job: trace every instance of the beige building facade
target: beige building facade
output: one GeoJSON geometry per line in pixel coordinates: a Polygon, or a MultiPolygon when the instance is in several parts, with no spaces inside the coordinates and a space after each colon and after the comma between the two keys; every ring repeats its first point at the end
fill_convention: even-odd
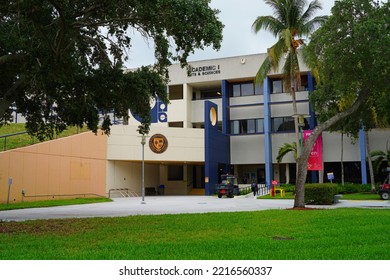
{"type": "MultiPolygon", "coordinates": [[[[261,86],[253,83],[256,72],[265,58],[265,54],[256,54],[218,59],[190,62],[190,69],[182,69],[177,63],[169,68],[170,81],[168,87],[170,104],[163,104],[157,100],[152,105],[151,112],[153,121],[144,146],[137,131],[139,121],[129,112],[129,123],[112,126],[110,137],[101,134],[85,133],[10,151],[0,153],[0,202],[4,203],[8,196],[8,184],[11,180],[10,202],[53,198],[94,195],[107,196],[120,196],[124,192],[140,196],[142,192],[142,162],[144,162],[144,184],[147,195],[161,194],[161,188],[165,195],[213,194],[215,185],[219,180],[222,173],[233,173],[242,186],[251,182],[268,186],[273,179],[281,183],[295,183],[295,163],[292,154],[288,154],[279,165],[275,159],[282,144],[294,142],[293,113],[291,98],[284,87],[280,71],[270,74],[261,86]],[[158,140],[166,145],[164,151],[157,151],[158,140]]],[[[341,144],[341,134],[327,132],[322,134],[323,142],[322,148],[324,173],[334,172],[336,181],[340,179],[341,146],[345,164],[346,180],[358,183],[367,183],[366,153],[364,136],[354,140],[346,137],[341,144]]],[[[308,69],[301,63],[302,86],[297,91],[298,114],[305,116],[304,129],[312,129],[316,123],[316,117],[309,104],[309,95],[314,93],[315,83],[308,69]]],[[[385,150],[390,137],[390,129],[369,131],[371,150],[385,150]]],[[[307,181],[318,181],[319,172],[311,172],[307,181]]]]}

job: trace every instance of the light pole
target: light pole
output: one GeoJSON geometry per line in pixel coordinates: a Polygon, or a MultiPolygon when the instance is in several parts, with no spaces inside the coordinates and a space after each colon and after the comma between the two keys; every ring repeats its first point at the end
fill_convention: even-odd
{"type": "Polygon", "coordinates": [[[146,135],[142,134],[141,138],[142,152],[142,199],[141,204],[146,204],[145,199],[145,194],[144,177],[144,147],[146,143],[146,135]]]}

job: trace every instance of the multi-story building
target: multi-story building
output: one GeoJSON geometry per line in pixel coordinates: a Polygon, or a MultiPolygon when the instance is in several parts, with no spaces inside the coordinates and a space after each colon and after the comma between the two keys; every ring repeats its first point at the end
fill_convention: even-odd
{"type": "MultiPolygon", "coordinates": [[[[264,183],[269,186],[273,180],[283,183],[295,183],[295,161],[292,153],[284,158],[282,164],[277,164],[276,157],[281,146],[295,141],[292,99],[284,87],[280,73],[271,73],[262,85],[254,83],[254,77],[259,67],[265,58],[265,54],[242,56],[192,62],[189,69],[183,69],[178,65],[172,65],[169,70],[170,77],[169,90],[169,105],[156,103],[153,111],[154,121],[149,136],[161,134],[168,143],[168,149],[162,153],[155,153],[147,146],[145,151],[146,175],[145,184],[149,187],[165,184],[165,194],[189,194],[193,188],[205,188],[205,194],[212,194],[221,174],[227,172],[234,173],[239,183],[264,183]]],[[[108,171],[107,186],[127,185],[129,179],[134,180],[130,185],[139,186],[141,151],[140,139],[135,128],[138,124],[135,118],[131,118],[128,126],[115,126],[108,141],[108,171]]],[[[341,133],[324,133],[322,146],[325,178],[327,173],[333,173],[337,181],[340,177],[341,146],[343,146],[343,157],[346,181],[367,183],[364,137],[356,141],[344,136],[341,144],[341,133]]],[[[298,115],[304,116],[302,130],[313,129],[316,123],[316,117],[309,104],[309,95],[314,89],[316,83],[308,70],[301,61],[301,87],[296,94],[298,115]]],[[[371,150],[385,150],[386,140],[390,138],[390,130],[370,131],[371,150]]],[[[318,181],[318,171],[309,172],[308,181],[318,181]]]]}
{"type": "MultiPolygon", "coordinates": [[[[254,84],[254,78],[265,57],[265,53],[235,57],[191,62],[188,70],[176,65],[169,67],[170,81],[168,87],[170,103],[153,102],[151,111],[153,123],[144,145],[137,130],[139,123],[136,117],[130,115],[129,121],[112,127],[110,136],[83,134],[65,139],[60,139],[12,151],[0,153],[0,182],[3,186],[12,181],[11,201],[16,201],[29,197],[38,197],[92,193],[103,195],[114,194],[113,189],[126,189],[140,195],[143,184],[147,194],[154,194],[159,186],[164,186],[165,195],[186,195],[194,193],[213,194],[222,173],[233,173],[241,184],[255,183],[270,185],[273,180],[283,183],[295,183],[295,161],[292,153],[285,156],[281,164],[275,160],[279,150],[284,144],[296,141],[292,101],[283,84],[280,73],[271,73],[262,85],[254,84]]],[[[340,163],[343,156],[346,181],[367,183],[365,138],[361,137],[355,141],[338,133],[325,132],[322,136],[322,153],[325,178],[327,173],[333,172],[336,181],[340,179],[340,163]]],[[[312,129],[315,124],[315,113],[310,109],[309,95],[314,89],[314,79],[301,61],[301,87],[296,94],[298,115],[304,117],[301,130],[312,129]]],[[[390,137],[390,129],[377,129],[369,132],[371,150],[385,150],[390,137]]],[[[318,175],[317,171],[308,173],[308,181],[318,181],[318,175]]],[[[6,188],[0,188],[0,200],[4,202],[7,196],[6,188]]]]}

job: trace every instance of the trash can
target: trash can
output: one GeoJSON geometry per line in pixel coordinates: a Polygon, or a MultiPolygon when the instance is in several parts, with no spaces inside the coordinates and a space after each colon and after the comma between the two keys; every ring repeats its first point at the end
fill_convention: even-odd
{"type": "Polygon", "coordinates": [[[164,193],[165,185],[161,184],[160,186],[159,184],[158,193],[160,195],[164,195],[164,193]]]}

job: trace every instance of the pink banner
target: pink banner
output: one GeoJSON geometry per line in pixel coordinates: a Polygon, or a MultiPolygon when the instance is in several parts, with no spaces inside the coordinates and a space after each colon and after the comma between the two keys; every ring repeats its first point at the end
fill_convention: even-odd
{"type": "MultiPolygon", "coordinates": [[[[317,139],[313,147],[310,155],[308,161],[308,165],[307,170],[313,171],[316,170],[323,170],[322,165],[323,167],[322,160],[322,135],[320,135],[317,139]]],[[[310,130],[305,130],[304,133],[304,142],[309,137],[312,131],[310,130]]]]}

